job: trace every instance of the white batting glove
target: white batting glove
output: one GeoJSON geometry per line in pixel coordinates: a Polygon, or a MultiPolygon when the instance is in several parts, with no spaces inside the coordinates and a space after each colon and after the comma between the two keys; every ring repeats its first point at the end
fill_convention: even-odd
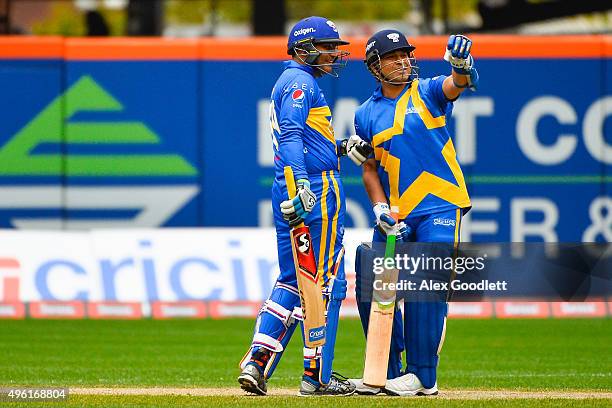
{"type": "Polygon", "coordinates": [[[310,189],[310,182],[304,178],[297,181],[297,189],[296,196],[292,199],[281,202],[280,206],[283,217],[290,225],[292,227],[299,225],[304,220],[314,207],[316,203],[317,197],[310,189]]]}
{"type": "Polygon", "coordinates": [[[372,153],[373,149],[371,145],[356,135],[352,135],[347,139],[343,140],[341,144],[341,155],[346,155],[358,166],[362,165],[372,153]]]}
{"type": "Polygon", "coordinates": [[[374,205],[373,209],[376,219],[376,227],[385,235],[393,234],[397,234],[397,223],[393,217],[391,216],[391,212],[388,204],[379,202],[374,205]]]}

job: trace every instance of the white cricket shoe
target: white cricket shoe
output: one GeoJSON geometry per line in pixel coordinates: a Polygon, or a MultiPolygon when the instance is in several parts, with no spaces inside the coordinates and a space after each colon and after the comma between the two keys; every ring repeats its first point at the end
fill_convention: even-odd
{"type": "Polygon", "coordinates": [[[377,387],[371,387],[363,383],[363,378],[358,378],[360,379],[348,379],[349,382],[355,386],[355,392],[360,395],[376,395],[382,392],[382,389],[377,387]]]}
{"type": "Polygon", "coordinates": [[[430,395],[438,395],[437,383],[431,388],[425,388],[417,376],[411,373],[392,379],[386,381],[385,390],[388,394],[399,396],[430,395]]]}

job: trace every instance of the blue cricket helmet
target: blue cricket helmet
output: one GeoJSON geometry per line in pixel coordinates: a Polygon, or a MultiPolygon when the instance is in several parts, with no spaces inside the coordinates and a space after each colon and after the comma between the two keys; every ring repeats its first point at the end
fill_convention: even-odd
{"type": "Polygon", "coordinates": [[[293,27],[288,36],[287,51],[288,55],[297,56],[305,64],[317,69],[318,75],[327,74],[337,77],[341,69],[346,65],[349,52],[345,51],[341,51],[336,48],[332,50],[325,50],[317,49],[314,45],[324,43],[333,44],[337,46],[350,44],[349,42],[342,40],[335,25],[332,21],[322,17],[312,16],[301,20],[293,27]],[[333,62],[329,63],[324,63],[320,62],[319,57],[324,54],[333,54],[333,62]],[[327,71],[325,67],[331,67],[331,71],[327,71]]]}
{"type": "Polygon", "coordinates": [[[404,35],[400,32],[396,30],[391,30],[387,29],[376,32],[366,43],[366,49],[365,60],[366,64],[373,62],[374,59],[384,56],[386,54],[397,50],[404,49],[409,53],[415,50],[416,47],[410,44],[404,35]]]}
{"type": "Polygon", "coordinates": [[[308,42],[316,44],[317,43],[335,43],[339,45],[347,45],[349,42],[341,40],[337,29],[335,25],[332,21],[322,17],[312,16],[303,19],[296,23],[289,33],[287,47],[290,54],[295,46],[308,42]]]}
{"type": "MultiPolygon", "coordinates": [[[[405,35],[397,30],[388,29],[376,32],[366,43],[365,56],[364,62],[368,69],[377,80],[395,85],[406,84],[411,83],[414,79],[418,78],[419,68],[413,53],[416,47],[409,43],[405,35]],[[384,74],[381,65],[381,58],[387,54],[398,50],[405,50],[408,55],[408,59],[410,66],[410,75],[408,79],[404,78],[404,69],[403,65],[398,67],[393,71],[384,74]]],[[[391,63],[385,65],[387,68],[391,63]]]]}

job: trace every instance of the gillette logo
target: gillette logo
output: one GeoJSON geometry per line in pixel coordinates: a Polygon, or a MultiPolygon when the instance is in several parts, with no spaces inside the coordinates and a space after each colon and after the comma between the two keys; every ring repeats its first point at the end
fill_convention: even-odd
{"type": "Polygon", "coordinates": [[[310,330],[309,335],[309,340],[313,341],[323,339],[325,336],[325,327],[324,326],[310,330]]]}
{"type": "Polygon", "coordinates": [[[305,35],[307,34],[316,32],[316,30],[314,28],[310,27],[311,28],[303,28],[299,30],[294,31],[293,35],[296,37],[301,35],[305,35]]]}

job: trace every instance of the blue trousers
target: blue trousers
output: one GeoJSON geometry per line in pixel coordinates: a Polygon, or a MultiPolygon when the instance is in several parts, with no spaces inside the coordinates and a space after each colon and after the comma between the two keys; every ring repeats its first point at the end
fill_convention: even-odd
{"type": "MultiPolygon", "coordinates": [[[[288,199],[287,191],[284,179],[274,181],[272,192],[272,202],[276,233],[280,274],[272,293],[261,310],[256,324],[251,353],[255,353],[261,346],[274,352],[272,366],[264,373],[269,378],[294,330],[295,312],[299,310],[300,301],[290,238],[290,227],[282,217],[279,206],[281,202],[288,199]]],[[[317,197],[317,203],[305,220],[305,224],[309,227],[318,270],[323,272],[324,290],[336,272],[342,280],[344,276],[343,263],[339,256],[342,246],[344,230],[345,198],[339,174],[334,171],[327,171],[317,175],[309,175],[310,187],[317,197]],[[340,264],[335,267],[336,260],[340,264]]],[[[304,348],[304,368],[318,368],[320,363],[320,350],[304,348]]]]}
{"type": "MultiPolygon", "coordinates": [[[[444,339],[447,311],[447,302],[431,302],[404,302],[403,319],[401,312],[397,308],[394,319],[388,370],[388,378],[394,378],[405,373],[413,373],[419,377],[425,388],[432,388],[436,382],[439,355],[444,339]],[[405,370],[402,371],[401,351],[406,351],[405,370]]],[[[437,242],[459,244],[462,209],[453,209],[429,214],[423,216],[409,217],[403,220],[412,230],[411,242],[437,242]]],[[[358,306],[364,332],[367,333],[367,329],[371,302],[358,301],[358,306]]],[[[386,237],[375,227],[373,237],[373,242],[386,242],[386,237]]],[[[361,281],[360,273],[366,273],[358,264],[356,268],[358,286],[361,281]]],[[[361,299],[359,291],[356,298],[361,299]]],[[[356,259],[360,262],[359,254],[356,259]]]]}

